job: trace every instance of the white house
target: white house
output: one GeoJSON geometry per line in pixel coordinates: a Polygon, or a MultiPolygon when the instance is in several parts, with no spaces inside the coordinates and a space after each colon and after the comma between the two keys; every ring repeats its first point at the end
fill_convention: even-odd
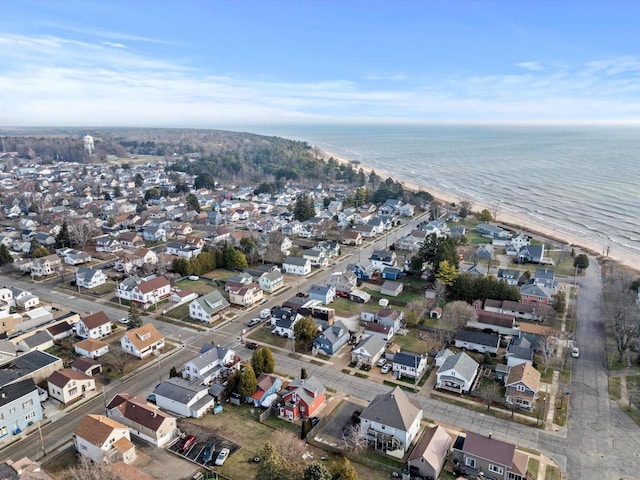
{"type": "Polygon", "coordinates": [[[149,355],[159,353],[164,347],[164,337],[156,328],[153,324],[148,323],[126,332],[121,339],[121,346],[123,351],[139,358],[145,358],[149,355]]]}
{"type": "Polygon", "coordinates": [[[189,316],[194,319],[206,323],[211,323],[216,320],[222,315],[230,309],[230,304],[218,290],[214,290],[192,301],[189,306],[189,316]]]}
{"type": "Polygon", "coordinates": [[[137,277],[131,277],[120,283],[116,291],[116,296],[128,300],[133,301],[137,303],[142,304],[145,309],[154,304],[171,295],[171,288],[170,283],[165,276],[159,276],[149,277],[145,279],[140,279],[137,277]]]}
{"type": "Polygon", "coordinates": [[[87,338],[87,339],[79,341],[74,344],[74,351],[78,354],[82,356],[95,359],[109,352],[109,344],[100,340],[95,339],[91,338],[87,338]]]}
{"type": "Polygon", "coordinates": [[[81,372],[71,369],[64,368],[52,373],[47,380],[49,396],[65,404],[84,396],[86,392],[95,390],[95,380],[81,372]]]}
{"type": "Polygon", "coordinates": [[[79,319],[75,326],[76,335],[82,338],[89,338],[98,339],[110,335],[112,332],[112,324],[110,319],[109,319],[104,311],[101,311],[79,319]]]}
{"type": "Polygon", "coordinates": [[[96,252],[102,252],[113,253],[117,251],[122,250],[122,245],[119,240],[115,239],[111,237],[105,237],[99,238],[96,242],[96,252]]]}
{"type": "Polygon", "coordinates": [[[136,459],[135,447],[131,441],[129,429],[124,425],[103,415],[87,414],[75,429],[73,437],[76,451],[96,463],[116,463],[122,460],[126,465],[131,463],[136,459]]]}
{"type": "Polygon", "coordinates": [[[436,388],[440,388],[453,391],[457,393],[468,393],[471,389],[477,376],[479,364],[464,352],[447,357],[437,372],[436,388]]]}
{"type": "Polygon", "coordinates": [[[281,271],[277,269],[265,273],[259,277],[258,282],[261,289],[267,292],[273,293],[284,286],[284,277],[281,271]]]}
{"type": "Polygon", "coordinates": [[[55,254],[34,259],[31,266],[31,277],[40,277],[53,275],[58,273],[62,268],[62,259],[55,254]]]}
{"type": "Polygon", "coordinates": [[[31,292],[15,287],[11,287],[14,302],[16,307],[21,308],[27,310],[35,307],[40,304],[39,297],[35,296],[31,292]]]}
{"type": "Polygon", "coordinates": [[[362,412],[360,416],[360,431],[375,448],[397,458],[402,458],[410,448],[413,441],[419,433],[423,412],[421,408],[410,401],[400,387],[396,387],[393,391],[377,395],[362,412]]]}
{"type": "Polygon", "coordinates": [[[351,354],[352,361],[366,365],[373,366],[381,356],[383,354],[386,347],[386,340],[380,336],[376,335],[372,335],[362,340],[352,351],[351,354]]]}
{"type": "Polygon", "coordinates": [[[246,285],[239,284],[228,289],[229,301],[232,304],[239,305],[243,307],[248,307],[262,300],[264,295],[263,291],[256,282],[252,282],[246,285]]]}
{"type": "Polygon", "coordinates": [[[208,390],[208,386],[202,384],[197,380],[191,382],[179,377],[174,377],[157,385],[153,392],[156,397],[156,402],[157,406],[167,411],[175,413],[181,416],[199,418],[215,406],[215,398],[209,395],[208,390]]]}
{"type": "Polygon", "coordinates": [[[282,267],[284,272],[290,274],[303,276],[308,275],[311,271],[311,261],[307,259],[298,257],[289,256],[283,261],[282,267]]]}
{"type": "Polygon", "coordinates": [[[240,364],[240,359],[234,351],[218,345],[214,345],[206,343],[201,349],[198,355],[185,363],[182,367],[181,374],[183,378],[189,381],[198,379],[202,384],[209,384],[213,381],[227,376],[232,369],[237,369],[240,364]]]}
{"type": "Polygon", "coordinates": [[[76,285],[83,288],[90,289],[97,287],[106,283],[107,278],[103,270],[81,267],[76,272],[75,277],[76,285]]]}
{"type": "Polygon", "coordinates": [[[426,356],[409,352],[398,352],[394,354],[393,361],[393,371],[395,376],[399,379],[403,377],[411,378],[417,380],[421,378],[427,367],[427,361],[426,356]]]}

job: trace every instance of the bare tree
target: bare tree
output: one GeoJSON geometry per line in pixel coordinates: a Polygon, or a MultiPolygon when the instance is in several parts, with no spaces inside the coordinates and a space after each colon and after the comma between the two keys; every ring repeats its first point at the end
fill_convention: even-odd
{"type": "Polygon", "coordinates": [[[502,386],[497,382],[492,382],[490,383],[486,383],[476,391],[477,395],[487,403],[487,407],[488,412],[492,403],[497,402],[503,398],[502,386]]]}
{"type": "Polygon", "coordinates": [[[70,239],[73,243],[77,245],[82,249],[85,247],[89,240],[91,240],[96,233],[96,230],[94,226],[89,220],[82,218],[78,218],[68,222],[68,228],[70,239]]]}
{"type": "Polygon", "coordinates": [[[477,317],[477,311],[469,304],[463,301],[454,301],[445,306],[441,320],[443,324],[453,329],[456,329],[462,326],[466,325],[467,321],[474,321],[477,317]]]}
{"type": "Polygon", "coordinates": [[[111,467],[106,463],[93,462],[85,456],[80,456],[78,463],[74,466],[66,469],[61,477],[70,480],[118,480],[120,477],[111,471],[111,467]]]}
{"type": "Polygon", "coordinates": [[[556,340],[554,337],[548,336],[542,336],[538,344],[538,349],[542,358],[542,362],[544,365],[546,370],[551,362],[552,359],[556,352],[556,340]]]}
{"type": "Polygon", "coordinates": [[[426,299],[422,298],[417,299],[412,301],[407,305],[407,310],[405,313],[405,321],[408,326],[416,326],[420,321],[425,314],[427,309],[427,304],[426,299]]]}
{"type": "Polygon", "coordinates": [[[272,443],[276,449],[285,460],[288,463],[292,465],[300,465],[303,459],[303,455],[307,450],[307,446],[305,442],[299,438],[299,436],[288,430],[277,430],[272,437],[272,443]]]}
{"type": "Polygon", "coordinates": [[[438,302],[443,301],[445,298],[446,290],[446,286],[440,279],[436,279],[434,283],[435,300],[438,302]]]}
{"type": "Polygon", "coordinates": [[[636,297],[629,287],[628,279],[618,276],[614,276],[604,279],[602,298],[602,307],[605,320],[605,326],[608,332],[614,339],[619,356],[619,361],[622,362],[626,353],[630,347],[639,337],[639,333],[638,325],[640,318],[640,310],[635,304],[636,297]]]}
{"type": "Polygon", "coordinates": [[[125,366],[130,359],[127,353],[123,351],[119,345],[116,345],[109,349],[108,358],[108,362],[115,368],[118,373],[123,374],[125,370],[125,366]]]}
{"type": "Polygon", "coordinates": [[[360,430],[359,425],[351,425],[343,431],[343,441],[342,450],[350,454],[356,455],[365,450],[367,446],[367,441],[366,437],[360,430]]]}

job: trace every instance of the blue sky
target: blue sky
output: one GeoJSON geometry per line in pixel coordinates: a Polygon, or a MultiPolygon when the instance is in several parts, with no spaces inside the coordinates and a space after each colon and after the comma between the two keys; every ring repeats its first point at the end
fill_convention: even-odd
{"type": "Polygon", "coordinates": [[[640,123],[640,1],[358,1],[354,0],[240,1],[21,1],[5,0],[0,3],[0,125],[173,126],[223,128],[268,123],[440,122],[477,123],[640,123]]]}

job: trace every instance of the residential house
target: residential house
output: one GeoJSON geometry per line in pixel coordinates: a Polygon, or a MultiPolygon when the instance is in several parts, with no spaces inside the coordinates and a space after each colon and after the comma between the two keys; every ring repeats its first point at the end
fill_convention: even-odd
{"type": "Polygon", "coordinates": [[[30,425],[38,422],[43,419],[43,413],[38,392],[38,388],[33,379],[27,379],[7,384],[0,387],[0,439],[10,434],[14,435],[18,435],[30,425]]]}
{"type": "Polygon", "coordinates": [[[393,357],[392,364],[392,368],[395,376],[399,379],[403,377],[410,378],[418,381],[426,371],[427,365],[427,358],[423,355],[417,354],[410,352],[396,352],[393,357]]]}
{"type": "Polygon", "coordinates": [[[505,239],[509,237],[509,231],[505,230],[500,227],[487,224],[480,224],[476,226],[476,231],[484,237],[494,239],[505,239]]]}
{"type": "Polygon", "coordinates": [[[186,243],[186,242],[179,241],[177,242],[173,242],[166,245],[166,253],[176,256],[180,258],[190,259],[198,256],[202,252],[202,248],[195,245],[186,243]]]}
{"type": "Polygon", "coordinates": [[[141,236],[134,232],[124,232],[119,235],[118,239],[121,244],[123,248],[137,248],[145,246],[145,241],[141,236]]]}
{"type": "Polygon", "coordinates": [[[497,275],[498,280],[506,283],[511,286],[517,286],[522,272],[520,270],[500,268],[497,275]]]}
{"type": "Polygon", "coordinates": [[[454,464],[465,476],[478,476],[481,472],[483,477],[498,480],[528,480],[527,469],[529,456],[525,453],[516,449],[514,445],[495,439],[490,433],[487,437],[471,432],[467,432],[466,437],[459,436],[454,443],[452,456],[454,464]]]}
{"type": "Polygon", "coordinates": [[[294,328],[295,324],[303,317],[291,309],[280,308],[272,311],[271,322],[274,328],[273,327],[272,333],[287,338],[295,338],[294,328]]]}
{"type": "Polygon", "coordinates": [[[391,326],[371,321],[365,323],[364,335],[378,336],[387,341],[391,340],[395,333],[395,329],[391,326]]]}
{"type": "Polygon", "coordinates": [[[240,359],[233,350],[217,345],[205,343],[197,356],[183,364],[181,372],[181,376],[188,381],[192,381],[197,379],[202,383],[207,385],[215,381],[227,377],[231,371],[238,370],[240,365],[240,359]]]}
{"type": "Polygon", "coordinates": [[[489,244],[479,245],[476,250],[474,256],[475,254],[476,259],[487,260],[491,260],[495,256],[495,252],[493,247],[489,244]]]}
{"type": "Polygon", "coordinates": [[[348,295],[352,290],[356,288],[357,284],[357,276],[351,271],[347,270],[343,272],[336,272],[332,274],[330,278],[327,282],[327,286],[333,287],[336,291],[336,295],[341,296],[348,295]]]}
{"type": "Polygon", "coordinates": [[[75,429],[73,437],[76,451],[96,463],[115,463],[122,461],[127,464],[132,463],[136,458],[135,447],[131,440],[129,430],[126,426],[114,420],[102,415],[88,414],[82,420],[75,429]]]}
{"type": "Polygon", "coordinates": [[[282,383],[281,379],[274,375],[266,373],[261,373],[258,377],[256,391],[249,397],[248,402],[253,404],[255,407],[266,406],[265,403],[269,397],[273,398],[272,396],[276,394],[281,389],[282,383]]]}
{"type": "Polygon", "coordinates": [[[444,348],[437,352],[437,353],[434,358],[434,362],[437,367],[441,367],[446,359],[449,357],[454,355],[454,352],[447,348],[444,348]]]}
{"type": "Polygon", "coordinates": [[[143,233],[143,237],[145,241],[154,242],[166,242],[167,237],[167,233],[166,229],[158,225],[150,225],[145,227],[143,233]]]}
{"type": "Polygon", "coordinates": [[[312,266],[321,267],[325,267],[329,264],[329,260],[325,253],[321,250],[316,248],[311,248],[313,249],[308,249],[303,252],[303,258],[309,260],[312,266]]]}
{"type": "Polygon", "coordinates": [[[158,354],[164,347],[164,337],[156,328],[153,324],[148,323],[126,332],[121,339],[121,346],[123,351],[139,358],[142,359],[152,354],[158,354]]]}
{"type": "Polygon", "coordinates": [[[481,276],[486,276],[488,272],[488,270],[487,266],[477,263],[475,263],[468,268],[467,268],[465,272],[472,275],[481,276]]]}
{"type": "Polygon", "coordinates": [[[99,357],[109,352],[109,344],[100,340],[95,339],[91,338],[87,338],[87,339],[74,343],[74,351],[79,355],[90,358],[94,359],[99,357]]]}
{"type": "Polygon", "coordinates": [[[215,399],[208,392],[208,387],[204,385],[197,379],[190,382],[180,377],[173,377],[157,385],[153,392],[155,395],[157,406],[163,409],[177,414],[186,417],[200,418],[215,406],[215,399]]]}
{"type": "Polygon", "coordinates": [[[336,292],[335,288],[331,286],[317,285],[312,285],[309,290],[309,299],[314,300],[319,300],[324,306],[335,301],[336,292]]]}
{"type": "Polygon", "coordinates": [[[296,421],[299,417],[308,418],[313,417],[324,404],[326,390],[316,377],[312,376],[305,379],[295,379],[286,387],[286,391],[282,395],[282,402],[279,406],[279,416],[291,422],[296,421]]]}
{"type": "Polygon", "coordinates": [[[310,260],[304,258],[289,256],[283,261],[282,268],[284,273],[303,276],[308,275],[311,271],[311,264],[310,260]]]}
{"type": "Polygon", "coordinates": [[[484,310],[477,310],[476,312],[475,319],[467,321],[467,326],[476,329],[485,331],[490,330],[493,332],[505,335],[518,335],[520,331],[517,327],[515,317],[512,315],[484,310]]]}
{"type": "Polygon", "coordinates": [[[247,307],[259,302],[264,298],[264,294],[258,283],[252,282],[252,283],[234,288],[229,288],[228,292],[229,296],[229,302],[232,304],[239,305],[243,307],[247,307]]]}
{"type": "Polygon", "coordinates": [[[536,310],[536,306],[529,304],[507,300],[502,301],[500,300],[487,299],[484,303],[484,310],[511,315],[517,318],[538,321],[543,317],[539,314],[541,309],[536,310]]]}
{"type": "Polygon", "coordinates": [[[95,380],[81,372],[68,368],[64,368],[51,374],[47,380],[49,396],[65,404],[84,396],[86,392],[95,390],[95,380]]]}
{"type": "Polygon", "coordinates": [[[96,251],[99,252],[114,253],[117,251],[122,250],[123,246],[119,240],[111,237],[104,237],[96,240],[96,251]]]}
{"type": "Polygon", "coordinates": [[[363,242],[363,237],[360,231],[354,230],[345,230],[342,237],[342,243],[346,245],[360,246],[363,242]]]}
{"type": "Polygon", "coordinates": [[[409,218],[414,216],[415,212],[415,207],[408,203],[404,203],[406,204],[401,205],[399,209],[398,210],[398,214],[402,217],[409,218]]]}
{"type": "Polygon", "coordinates": [[[381,307],[375,316],[375,322],[392,327],[396,331],[401,328],[404,322],[404,312],[400,310],[383,307],[381,307]]]}
{"type": "Polygon", "coordinates": [[[402,458],[409,449],[420,430],[420,425],[423,415],[422,408],[408,399],[400,387],[396,387],[392,391],[376,395],[362,412],[360,416],[360,432],[376,450],[380,450],[391,456],[402,458]]]}
{"type": "Polygon", "coordinates": [[[14,461],[8,458],[0,464],[0,477],[4,480],[53,480],[53,478],[43,470],[40,463],[31,460],[26,456],[14,461]]]}
{"type": "Polygon", "coordinates": [[[459,328],[456,333],[454,344],[456,348],[466,349],[483,353],[487,352],[492,353],[497,353],[500,341],[500,335],[496,333],[489,333],[471,329],[459,328]]]}
{"type": "Polygon", "coordinates": [[[258,284],[262,290],[271,293],[275,292],[284,286],[284,277],[282,273],[279,269],[275,269],[261,275],[258,280],[258,284]]]}
{"type": "Polygon", "coordinates": [[[15,346],[11,341],[7,340],[0,339],[0,365],[1,365],[15,358],[19,354],[15,346]]]}
{"type": "Polygon", "coordinates": [[[179,435],[179,431],[177,427],[176,418],[163,412],[156,406],[152,405],[137,397],[124,393],[115,395],[106,407],[108,417],[128,427],[130,434],[150,443],[158,448],[163,448],[168,445],[179,435]]]}
{"type": "Polygon", "coordinates": [[[530,363],[524,362],[510,368],[508,376],[505,382],[505,399],[507,404],[530,411],[534,408],[537,399],[541,376],[539,371],[534,368],[530,363]]]}
{"type": "Polygon", "coordinates": [[[76,271],[75,276],[76,285],[83,288],[90,289],[106,284],[107,278],[103,270],[81,267],[76,271]]]}
{"type": "Polygon", "coordinates": [[[64,262],[69,265],[78,265],[86,263],[91,262],[92,258],[90,254],[85,252],[69,249],[63,256],[64,262]]]}
{"type": "Polygon", "coordinates": [[[551,269],[545,268],[536,269],[536,270],[532,280],[533,284],[544,287],[554,292],[557,290],[558,284],[557,280],[555,278],[555,271],[551,269]]]}
{"type": "Polygon", "coordinates": [[[350,335],[349,329],[346,326],[342,321],[338,320],[334,324],[329,326],[318,335],[314,341],[313,346],[316,349],[327,355],[333,355],[343,346],[349,341],[350,335]]]}
{"type": "Polygon", "coordinates": [[[523,335],[514,338],[509,344],[505,356],[507,361],[507,365],[509,368],[524,363],[533,364],[534,353],[534,347],[530,339],[527,336],[523,335]]]}
{"type": "Polygon", "coordinates": [[[371,335],[358,343],[351,353],[352,362],[369,366],[373,366],[384,353],[386,346],[386,340],[378,335],[371,335]]]}
{"type": "Polygon", "coordinates": [[[159,275],[161,276],[151,277],[141,281],[131,289],[131,300],[140,304],[142,304],[145,309],[152,305],[157,303],[166,297],[170,296],[171,292],[171,288],[170,283],[166,277],[159,275]]]}
{"type": "Polygon", "coordinates": [[[380,288],[380,294],[395,297],[402,293],[404,286],[402,282],[395,281],[391,280],[386,280],[380,288]]]}
{"type": "Polygon", "coordinates": [[[439,388],[452,391],[456,393],[468,393],[472,388],[478,373],[479,364],[463,351],[459,353],[446,358],[437,372],[436,388],[439,388]]]}
{"type": "Polygon", "coordinates": [[[406,275],[404,273],[400,268],[396,267],[386,267],[382,270],[381,275],[382,279],[392,280],[394,281],[406,275]]]}
{"type": "Polygon", "coordinates": [[[354,231],[359,234],[362,239],[373,238],[376,234],[376,230],[375,226],[370,225],[366,224],[358,224],[352,227],[352,231],[354,231]]]}
{"type": "Polygon", "coordinates": [[[353,272],[356,276],[359,281],[368,281],[373,275],[373,268],[371,264],[354,263],[347,265],[346,270],[353,272]]]}
{"type": "Polygon", "coordinates": [[[34,259],[33,259],[31,267],[31,277],[40,277],[49,276],[57,274],[63,269],[62,260],[58,255],[54,254],[34,259]]]}
{"type": "Polygon", "coordinates": [[[398,250],[411,252],[418,251],[425,240],[428,234],[424,231],[419,229],[413,229],[410,233],[399,239],[395,243],[395,249],[398,250]]]}
{"type": "Polygon", "coordinates": [[[40,304],[39,298],[28,291],[15,287],[10,287],[16,307],[26,310],[33,308],[40,304]]]}
{"type": "Polygon", "coordinates": [[[112,332],[112,323],[104,311],[100,311],[82,318],[76,323],[75,327],[76,335],[82,338],[89,338],[98,339],[110,335],[112,332]]]}
{"type": "Polygon", "coordinates": [[[189,316],[194,319],[206,323],[211,323],[215,321],[230,310],[230,304],[218,290],[214,290],[192,301],[189,306],[189,316]]]}
{"type": "Polygon", "coordinates": [[[451,437],[441,425],[436,425],[426,429],[409,457],[407,463],[407,470],[412,479],[414,477],[435,479],[439,478],[450,451],[452,442],[451,437]]]}
{"type": "Polygon", "coordinates": [[[520,298],[522,303],[538,307],[541,306],[549,306],[552,302],[553,292],[546,287],[533,284],[525,284],[520,289],[520,298]]]}
{"type": "Polygon", "coordinates": [[[382,250],[374,250],[369,258],[369,260],[371,263],[373,270],[381,272],[386,267],[397,267],[397,262],[396,255],[394,251],[382,250]]]}
{"type": "Polygon", "coordinates": [[[517,257],[519,263],[542,263],[544,258],[544,245],[527,245],[520,248],[518,252],[517,257]]]}

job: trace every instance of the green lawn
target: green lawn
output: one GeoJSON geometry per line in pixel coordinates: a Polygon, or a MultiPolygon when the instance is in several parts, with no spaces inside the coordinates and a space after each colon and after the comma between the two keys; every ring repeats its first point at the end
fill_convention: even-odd
{"type": "Polygon", "coordinates": [[[538,472],[540,464],[539,460],[534,458],[530,457],[527,466],[527,478],[529,478],[536,479],[538,475],[538,472]]]}
{"type": "Polygon", "coordinates": [[[546,468],[545,476],[545,480],[562,480],[562,474],[561,470],[557,467],[551,465],[547,465],[546,468]]]}
{"type": "Polygon", "coordinates": [[[288,339],[275,335],[271,334],[270,328],[265,327],[259,327],[254,330],[248,335],[248,339],[258,342],[263,343],[277,347],[283,348],[292,349],[292,340],[288,339]]]}
{"type": "Polygon", "coordinates": [[[394,343],[396,343],[401,347],[401,351],[405,351],[420,354],[426,354],[434,347],[436,342],[434,340],[430,340],[427,335],[416,329],[410,329],[408,334],[405,336],[399,335],[395,335],[393,339],[394,343]]]}
{"type": "Polygon", "coordinates": [[[609,385],[609,395],[612,400],[619,401],[621,398],[621,377],[609,377],[608,381],[609,385]]]}

